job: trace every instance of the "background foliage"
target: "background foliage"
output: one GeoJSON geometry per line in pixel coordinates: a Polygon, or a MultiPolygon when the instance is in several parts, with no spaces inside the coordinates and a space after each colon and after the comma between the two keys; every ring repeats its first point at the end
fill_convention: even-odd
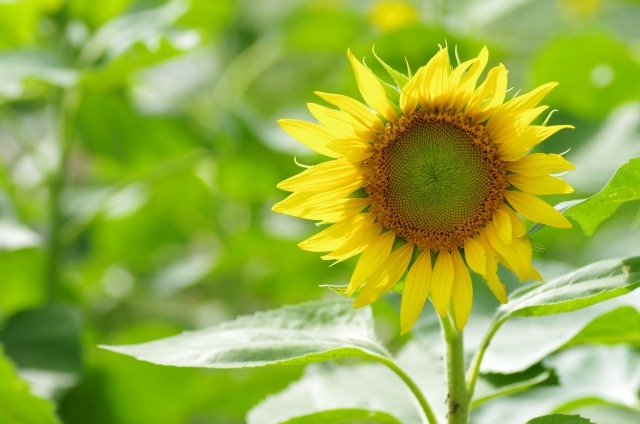
{"type": "MultiPolygon", "coordinates": [[[[619,167],[640,154],[640,3],[636,0],[486,0],[446,1],[158,0],[27,0],[0,2],[0,338],[0,422],[55,423],[54,408],[63,423],[241,423],[247,418],[263,424],[293,392],[335,392],[344,398],[394,377],[368,363],[354,366],[302,365],[224,371],[159,367],[99,349],[96,345],[137,343],[221,323],[242,314],[336,295],[318,285],[343,284],[354,264],[348,261],[330,268],[315,255],[298,250],[296,243],[315,230],[314,225],[271,213],[269,207],[284,196],[274,185],[299,170],[291,157],[305,164],[322,160],[280,131],[274,120],[283,117],[312,119],[304,104],[318,101],[313,90],[359,95],[345,55],[348,46],[376,70],[370,46],[391,65],[402,70],[405,56],[414,69],[423,64],[445,41],[467,59],[488,44],[491,64],[506,63],[514,93],[550,80],[561,82],[545,102],[558,110],[550,122],[575,124],[577,130],[563,131],[542,146],[547,152],[565,152],[578,169],[565,177],[576,189],[575,199],[591,196],[603,187],[619,167]],[[31,395],[18,376],[31,384],[31,395]]],[[[599,423],[638,423],[640,376],[640,298],[634,294],[555,317],[515,318],[506,323],[488,351],[475,414],[477,422],[522,422],[547,412],[581,413],[599,423]],[[533,387],[526,396],[517,394],[522,387],[533,387]]],[[[545,279],[604,258],[640,255],[639,189],[631,192],[617,210],[601,196],[572,209],[571,217],[580,223],[580,211],[595,209],[605,221],[598,227],[557,231],[545,228],[535,233],[536,263],[545,279]]],[[[373,306],[378,336],[428,386],[441,371],[434,312],[428,307],[412,336],[398,337],[397,294],[373,306]]],[[[466,337],[471,351],[497,304],[479,283],[466,337]]],[[[626,165],[618,181],[640,182],[637,160],[626,165]]],[[[438,384],[426,388],[437,407],[443,407],[438,384]]]]}

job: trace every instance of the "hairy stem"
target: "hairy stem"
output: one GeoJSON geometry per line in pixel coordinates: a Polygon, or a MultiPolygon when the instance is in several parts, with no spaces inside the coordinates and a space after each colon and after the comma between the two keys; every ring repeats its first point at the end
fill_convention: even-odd
{"type": "Polygon", "coordinates": [[[449,424],[467,424],[469,416],[470,397],[465,380],[464,354],[463,347],[463,334],[457,330],[449,317],[444,317],[441,320],[447,350],[446,355],[448,394],[447,402],[448,406],[448,411],[447,418],[449,424]]]}

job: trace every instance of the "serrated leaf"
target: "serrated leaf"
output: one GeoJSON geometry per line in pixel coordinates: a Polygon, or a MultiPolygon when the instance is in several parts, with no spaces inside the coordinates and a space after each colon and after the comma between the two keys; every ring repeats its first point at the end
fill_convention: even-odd
{"type": "Polygon", "coordinates": [[[628,202],[640,200],[640,158],[634,158],[619,168],[612,178],[602,190],[582,203],[577,204],[569,208],[564,214],[573,219],[582,227],[585,234],[592,235],[596,229],[602,222],[608,218],[623,204],[628,202]]]}
{"type": "Polygon", "coordinates": [[[625,294],[640,286],[640,257],[633,257],[624,259],[615,259],[597,262],[545,283],[538,283],[514,292],[508,303],[500,307],[497,315],[499,320],[504,320],[511,316],[541,316],[566,312],[577,310],[608,299],[625,294]]]}
{"type": "Polygon", "coordinates": [[[375,49],[372,49],[372,53],[377,60],[384,68],[394,80],[400,89],[409,81],[408,77],[399,72],[394,69],[384,61],[376,54],[375,49]]]}
{"type": "Polygon", "coordinates": [[[238,368],[285,364],[304,364],[351,356],[362,357],[380,357],[389,358],[389,354],[381,343],[377,340],[373,331],[373,320],[370,308],[353,309],[350,302],[343,300],[314,302],[272,310],[242,317],[215,327],[140,344],[120,346],[100,346],[106,349],[157,364],[187,367],[220,368],[238,368]]]}
{"type": "Polygon", "coordinates": [[[401,424],[398,420],[391,415],[380,411],[370,411],[363,409],[337,409],[333,410],[325,411],[297,417],[282,422],[282,424],[377,424],[401,424]]]}
{"type": "Polygon", "coordinates": [[[578,415],[552,414],[554,415],[548,415],[535,418],[527,422],[527,424],[595,424],[589,420],[578,415]]]}
{"type": "Polygon", "coordinates": [[[4,424],[55,424],[60,422],[54,413],[54,408],[53,404],[44,399],[37,397],[30,393],[28,385],[20,379],[13,366],[0,349],[0,422],[4,424]]]}

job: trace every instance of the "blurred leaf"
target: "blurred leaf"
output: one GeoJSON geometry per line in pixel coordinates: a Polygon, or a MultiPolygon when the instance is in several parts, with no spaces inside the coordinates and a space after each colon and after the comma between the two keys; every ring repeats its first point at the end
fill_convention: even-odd
{"type": "Polygon", "coordinates": [[[134,0],[121,0],[99,1],[98,2],[90,0],[69,0],[69,10],[72,15],[85,21],[90,26],[94,28],[98,27],[109,20],[115,17],[127,9],[134,0]]]}
{"type": "Polygon", "coordinates": [[[31,382],[34,392],[44,397],[55,398],[63,391],[74,385],[83,367],[80,337],[80,325],[76,311],[68,308],[57,306],[46,306],[38,309],[21,312],[9,318],[0,333],[0,341],[4,344],[7,355],[15,362],[23,376],[31,382]]]}
{"type": "Polygon", "coordinates": [[[270,396],[250,411],[247,417],[247,424],[277,424],[301,416],[334,409],[357,409],[389,413],[401,423],[421,422],[411,398],[411,394],[403,386],[400,380],[390,371],[380,364],[363,364],[347,367],[328,363],[309,366],[300,380],[290,385],[286,390],[270,396]]]}
{"type": "Polygon", "coordinates": [[[584,201],[571,207],[565,214],[579,223],[587,235],[592,235],[601,222],[608,218],[624,203],[634,201],[640,200],[640,158],[635,158],[620,167],[610,181],[600,192],[584,201]]]}
{"type": "Polygon", "coordinates": [[[14,250],[39,246],[41,242],[41,236],[27,227],[11,221],[0,221],[0,251],[5,250],[14,250]]]}
{"type": "MultiPolygon", "coordinates": [[[[587,199],[577,199],[575,200],[567,201],[556,204],[553,208],[562,213],[563,213],[570,208],[585,201],[587,199]]],[[[527,235],[530,235],[538,231],[546,226],[546,225],[538,223],[534,223],[527,231],[527,235]]]]}
{"type": "Polygon", "coordinates": [[[593,424],[593,422],[577,415],[570,415],[554,414],[535,418],[527,422],[527,424],[593,424]]]}
{"type": "Polygon", "coordinates": [[[98,64],[97,68],[86,71],[82,82],[94,89],[110,89],[124,82],[135,70],[152,65],[195,47],[200,43],[200,36],[196,31],[178,29],[173,25],[188,9],[188,2],[184,0],[173,0],[157,8],[118,17],[110,21],[100,28],[92,38],[88,40],[79,56],[79,62],[84,65],[98,64]]]}
{"type": "Polygon", "coordinates": [[[626,407],[619,405],[604,403],[594,405],[592,404],[576,408],[572,411],[590,419],[592,422],[600,424],[637,424],[640,417],[640,412],[636,409],[626,407]]]}
{"type": "Polygon", "coordinates": [[[39,95],[46,84],[68,88],[75,84],[78,76],[76,71],[63,65],[59,59],[44,51],[30,50],[16,50],[8,52],[0,52],[0,102],[26,97],[33,97],[39,95]]]}
{"type": "Polygon", "coordinates": [[[62,4],[64,0],[25,0],[21,1],[4,1],[0,2],[0,49],[7,47],[20,47],[34,41],[38,33],[38,27],[44,14],[52,12],[58,9],[62,4]]]}
{"type": "Polygon", "coordinates": [[[351,356],[370,357],[389,357],[388,351],[376,340],[373,330],[373,322],[370,309],[353,309],[350,302],[342,301],[314,302],[258,313],[240,318],[213,328],[185,333],[177,336],[135,345],[115,346],[102,346],[106,349],[132,356],[138,359],[162,365],[214,368],[236,368],[297,363],[309,363],[351,356]]]}
{"type": "Polygon", "coordinates": [[[640,63],[634,56],[631,48],[622,42],[604,35],[580,35],[553,38],[539,53],[533,65],[533,78],[536,85],[549,81],[557,81],[561,84],[547,97],[548,103],[591,118],[600,118],[605,116],[617,105],[627,101],[634,101],[640,98],[640,86],[636,84],[637,76],[640,72],[640,63]]]}
{"type": "Polygon", "coordinates": [[[390,424],[401,424],[398,420],[392,416],[386,413],[378,411],[370,411],[362,409],[337,409],[313,413],[308,415],[296,417],[282,422],[282,424],[365,424],[369,423],[390,424]]]}
{"type": "Polygon", "coordinates": [[[13,366],[0,348],[0,421],[4,424],[54,424],[60,422],[54,412],[54,405],[47,400],[37,397],[30,393],[28,385],[20,379],[13,366]]]}
{"type": "Polygon", "coordinates": [[[366,27],[361,17],[345,10],[324,8],[316,8],[292,15],[283,26],[285,46],[293,52],[312,52],[316,54],[323,52],[338,52],[343,53],[348,45],[365,31],[366,27]]]}
{"type": "Polygon", "coordinates": [[[610,344],[625,343],[634,346],[640,347],[640,312],[632,306],[623,306],[598,317],[581,330],[565,347],[589,343],[610,344]]]}
{"type": "Polygon", "coordinates": [[[514,316],[541,316],[566,312],[577,310],[608,299],[628,293],[640,285],[640,256],[632,258],[607,260],[590,264],[571,273],[544,283],[536,283],[516,291],[512,294],[509,302],[500,307],[497,316],[499,321],[514,316]]]}

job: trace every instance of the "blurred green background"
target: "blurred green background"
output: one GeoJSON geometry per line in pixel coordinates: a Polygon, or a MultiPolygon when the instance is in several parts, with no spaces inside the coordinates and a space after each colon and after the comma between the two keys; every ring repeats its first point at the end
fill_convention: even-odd
{"type": "MultiPolygon", "coordinates": [[[[514,94],[547,81],[561,82],[545,103],[558,110],[549,122],[574,124],[577,129],[559,133],[540,148],[547,152],[565,152],[578,169],[565,176],[577,193],[550,202],[586,197],[601,189],[621,164],[640,154],[640,1],[634,0],[459,0],[392,1],[356,0],[109,0],[29,0],[0,2],[0,336],[5,352],[38,394],[53,400],[64,423],[241,423],[250,408],[302,375],[302,367],[217,371],[158,367],[98,349],[97,344],[136,343],[216,324],[242,314],[334,295],[320,284],[344,284],[355,262],[349,261],[330,267],[315,254],[301,251],[295,244],[317,230],[313,223],[271,213],[271,206],[286,195],[274,186],[300,170],[294,162],[313,163],[323,160],[289,137],[275,124],[280,117],[311,119],[305,103],[319,101],[313,91],[341,92],[360,98],[345,52],[349,48],[376,70],[370,47],[391,65],[403,70],[405,57],[414,70],[427,62],[441,44],[455,45],[462,60],[476,55],[484,44],[490,48],[490,65],[506,64],[514,94]]],[[[589,239],[577,227],[569,231],[545,229],[535,234],[536,261],[545,277],[603,258],[640,253],[638,202],[624,206],[589,239]]],[[[374,306],[381,338],[396,347],[407,338],[398,338],[397,294],[374,306]]]]}

